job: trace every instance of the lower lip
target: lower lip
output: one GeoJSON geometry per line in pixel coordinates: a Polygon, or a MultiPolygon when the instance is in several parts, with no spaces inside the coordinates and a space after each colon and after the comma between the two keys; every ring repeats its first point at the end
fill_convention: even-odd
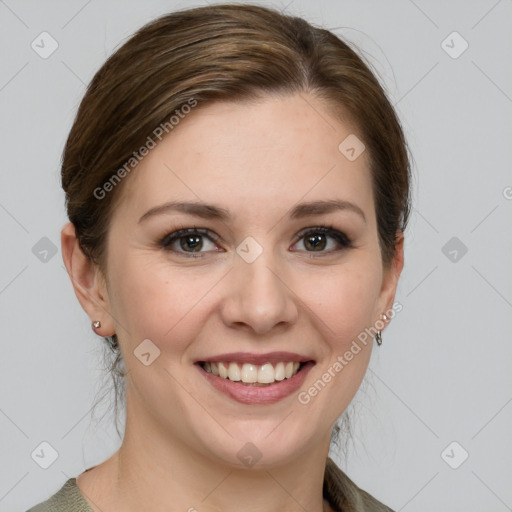
{"type": "Polygon", "coordinates": [[[297,391],[303,383],[308,373],[315,363],[310,361],[303,366],[299,372],[289,379],[285,379],[266,386],[253,386],[247,385],[217,376],[204,370],[200,365],[196,365],[201,373],[211,385],[229,397],[241,403],[252,405],[259,404],[270,404],[275,403],[283,399],[297,391]]]}

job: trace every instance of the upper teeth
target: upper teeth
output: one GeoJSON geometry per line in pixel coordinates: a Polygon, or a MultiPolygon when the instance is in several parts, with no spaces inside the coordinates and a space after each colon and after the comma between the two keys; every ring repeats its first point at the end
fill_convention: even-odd
{"type": "Polygon", "coordinates": [[[281,381],[286,378],[290,378],[297,373],[300,366],[300,362],[280,362],[274,365],[270,363],[266,363],[262,365],[256,365],[248,363],[242,364],[234,362],[205,362],[203,367],[206,371],[218,376],[234,381],[241,381],[245,383],[272,383],[276,381],[281,381]]]}

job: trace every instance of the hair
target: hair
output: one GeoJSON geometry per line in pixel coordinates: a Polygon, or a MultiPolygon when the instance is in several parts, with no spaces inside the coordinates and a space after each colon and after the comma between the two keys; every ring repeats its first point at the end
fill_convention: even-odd
{"type": "MultiPolygon", "coordinates": [[[[369,159],[380,249],[384,267],[389,266],[395,253],[397,237],[406,227],[410,208],[410,168],[407,145],[399,120],[383,88],[368,66],[347,43],[328,30],[313,26],[302,18],[282,14],[273,9],[252,5],[229,4],[208,6],[178,11],[158,18],[142,27],[109,57],[93,78],[82,100],[64,149],[61,173],[68,217],[75,227],[77,239],[84,254],[105,273],[106,267],[106,239],[112,214],[132,166],[136,168],[137,152],[155,138],[158,127],[167,127],[166,133],[171,133],[170,116],[185,111],[185,105],[197,104],[190,115],[204,106],[217,101],[249,101],[270,95],[310,94],[319,99],[336,118],[354,125],[367,150],[369,159]]],[[[124,371],[116,335],[107,340],[115,357],[110,368],[117,397],[124,371]]]]}

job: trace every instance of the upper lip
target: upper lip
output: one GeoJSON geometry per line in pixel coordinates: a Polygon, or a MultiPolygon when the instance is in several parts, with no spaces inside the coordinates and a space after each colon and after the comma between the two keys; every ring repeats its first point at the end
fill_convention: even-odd
{"type": "Polygon", "coordinates": [[[259,354],[244,352],[227,353],[198,359],[194,363],[205,362],[233,362],[246,363],[260,365],[267,363],[275,364],[279,362],[305,362],[314,360],[310,357],[295,353],[282,351],[259,354]]]}

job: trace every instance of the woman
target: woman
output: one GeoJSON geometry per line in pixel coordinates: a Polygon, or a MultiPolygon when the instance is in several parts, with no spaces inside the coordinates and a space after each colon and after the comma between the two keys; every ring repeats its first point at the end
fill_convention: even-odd
{"type": "Polygon", "coordinates": [[[382,511],[390,509],[356,486],[328,457],[332,431],[364,378],[374,337],[380,346],[384,328],[395,313],[394,296],[403,261],[403,234],[409,214],[409,167],[407,150],[400,124],[381,86],[361,59],[334,34],[264,7],[219,5],[178,12],[159,18],[138,31],[98,70],[81,104],[63,154],[62,179],[70,222],[62,230],[62,255],[77,296],[97,335],[104,337],[118,356],[115,371],[125,376],[126,426],[121,448],[106,461],[69,480],[53,497],[30,511],[116,511],[148,510],[382,511]]]}

